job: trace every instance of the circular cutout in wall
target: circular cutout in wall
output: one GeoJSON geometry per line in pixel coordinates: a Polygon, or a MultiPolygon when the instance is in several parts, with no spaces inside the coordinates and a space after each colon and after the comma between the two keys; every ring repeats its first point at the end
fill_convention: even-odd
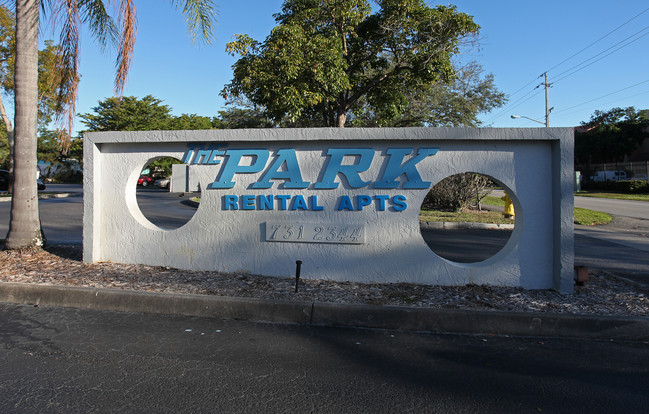
{"type": "Polygon", "coordinates": [[[472,263],[481,262],[492,257],[502,250],[511,238],[514,228],[516,212],[513,205],[517,204],[513,192],[491,177],[475,173],[467,172],[447,177],[432,187],[423,202],[420,210],[421,224],[421,233],[424,240],[434,253],[447,260],[459,263],[472,263]]]}
{"type": "Polygon", "coordinates": [[[136,184],[136,194],[137,204],[142,214],[149,222],[158,227],[167,230],[173,230],[181,227],[191,220],[197,210],[197,203],[191,200],[195,198],[200,198],[200,192],[184,193],[171,193],[170,188],[172,165],[182,163],[178,159],[171,157],[162,157],[149,161],[141,171],[136,184]]]}

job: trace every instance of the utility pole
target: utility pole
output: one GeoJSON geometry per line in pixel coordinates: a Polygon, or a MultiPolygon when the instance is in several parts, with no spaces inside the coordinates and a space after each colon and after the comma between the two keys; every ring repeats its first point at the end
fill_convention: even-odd
{"type": "Polygon", "coordinates": [[[546,71],[538,77],[544,76],[544,82],[536,86],[534,89],[538,89],[542,84],[545,88],[545,123],[541,121],[525,116],[521,115],[511,115],[512,119],[520,118],[524,118],[535,122],[540,124],[544,124],[547,129],[550,125],[549,118],[550,113],[554,108],[549,106],[549,88],[551,85],[548,81],[548,76],[546,71]]]}
{"type": "Polygon", "coordinates": [[[545,112],[546,110],[545,119],[545,126],[549,128],[549,117],[550,113],[553,108],[549,108],[549,88],[551,84],[548,81],[548,77],[547,72],[544,72],[544,82],[543,84],[545,88],[545,112]]]}

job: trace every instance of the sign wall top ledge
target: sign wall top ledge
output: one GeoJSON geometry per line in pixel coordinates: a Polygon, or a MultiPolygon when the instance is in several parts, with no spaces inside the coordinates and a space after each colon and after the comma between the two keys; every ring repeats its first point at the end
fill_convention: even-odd
{"type": "Polygon", "coordinates": [[[557,141],[572,138],[573,128],[441,128],[416,127],[414,128],[284,128],[262,129],[234,129],[188,130],[97,132],[84,133],[84,137],[88,142],[96,144],[109,143],[145,143],[181,141],[202,142],[218,141],[245,142],[280,142],[293,141],[314,142],[321,141],[356,140],[379,141],[383,140],[414,141],[439,140],[460,141],[487,141],[491,140],[508,141],[557,141]]]}

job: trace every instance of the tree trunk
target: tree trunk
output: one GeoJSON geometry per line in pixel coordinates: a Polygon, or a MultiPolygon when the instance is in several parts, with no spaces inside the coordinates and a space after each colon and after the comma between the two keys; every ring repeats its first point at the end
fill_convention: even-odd
{"type": "Polygon", "coordinates": [[[345,127],[346,117],[346,112],[339,112],[337,115],[337,122],[336,127],[343,128],[345,127]]]}
{"type": "Polygon", "coordinates": [[[38,92],[37,88],[38,72],[38,40],[39,18],[39,0],[16,0],[16,48],[15,71],[15,108],[14,185],[9,230],[6,240],[6,249],[20,249],[43,245],[43,241],[40,228],[37,189],[37,110],[38,92]]]}

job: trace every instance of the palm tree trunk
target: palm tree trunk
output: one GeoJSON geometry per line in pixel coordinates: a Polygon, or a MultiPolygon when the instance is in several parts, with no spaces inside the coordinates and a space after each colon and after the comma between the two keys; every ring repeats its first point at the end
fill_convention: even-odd
{"type": "Polygon", "coordinates": [[[39,0],[16,0],[16,49],[15,72],[15,119],[14,178],[12,203],[9,230],[6,240],[6,249],[21,249],[36,246],[41,246],[43,242],[40,228],[36,178],[37,180],[37,110],[38,92],[37,87],[38,69],[39,0]]]}

